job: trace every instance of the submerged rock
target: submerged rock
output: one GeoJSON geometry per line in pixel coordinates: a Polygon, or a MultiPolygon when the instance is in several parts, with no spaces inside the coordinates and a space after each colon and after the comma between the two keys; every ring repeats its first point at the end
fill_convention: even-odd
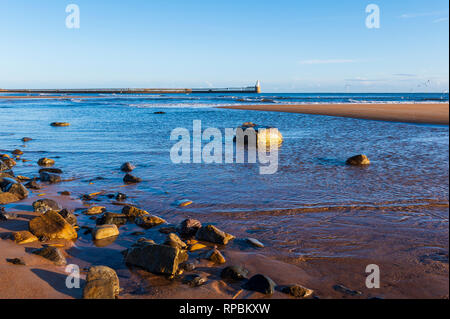
{"type": "Polygon", "coordinates": [[[12,233],[11,237],[13,241],[17,244],[26,244],[38,241],[38,238],[28,231],[18,231],[13,233],[12,233]]]}
{"type": "Polygon", "coordinates": [[[138,177],[134,176],[130,174],[126,174],[123,180],[125,184],[134,184],[142,182],[142,179],[138,177]]]}
{"type": "Polygon", "coordinates": [[[151,215],[143,215],[145,216],[137,217],[135,220],[136,225],[137,225],[143,228],[148,229],[165,223],[167,222],[163,219],[159,217],[151,215]]]}
{"type": "Polygon", "coordinates": [[[181,250],[170,246],[153,244],[155,245],[146,245],[142,247],[138,247],[128,250],[125,258],[125,262],[130,265],[137,266],[155,274],[174,275],[177,273],[180,264],[188,260],[188,256],[185,250],[181,250]]]}
{"type": "Polygon", "coordinates": [[[28,137],[24,137],[20,140],[22,140],[22,142],[28,142],[32,140],[33,139],[28,137]]]}
{"type": "Polygon", "coordinates": [[[128,217],[124,214],[105,212],[102,216],[102,217],[96,220],[96,224],[98,225],[113,224],[117,226],[117,227],[122,226],[126,224],[128,220],[128,217]]]}
{"type": "Polygon", "coordinates": [[[369,158],[365,155],[357,155],[347,159],[346,164],[349,165],[354,166],[369,165],[370,163],[370,162],[369,158]]]}
{"type": "Polygon", "coordinates": [[[23,155],[23,151],[19,150],[20,149],[16,149],[11,152],[13,155],[23,155]]]}
{"type": "Polygon", "coordinates": [[[77,233],[73,227],[56,211],[49,211],[44,214],[31,220],[29,223],[29,228],[30,232],[39,238],[54,239],[64,239],[71,240],[77,238],[77,233]]]}
{"type": "Polygon", "coordinates": [[[66,259],[61,249],[56,247],[44,247],[44,248],[36,250],[32,252],[33,254],[38,255],[53,262],[57,265],[66,265],[67,263],[66,259]]]}
{"type": "Polygon", "coordinates": [[[58,211],[62,210],[62,207],[55,201],[51,199],[41,199],[41,200],[34,201],[32,205],[33,207],[35,212],[37,212],[42,213],[42,214],[52,210],[54,211],[58,211]]]}
{"type": "Polygon", "coordinates": [[[212,225],[202,226],[196,233],[196,238],[199,240],[210,242],[218,244],[225,245],[231,240],[235,238],[233,235],[224,232],[212,225]]]}
{"type": "Polygon", "coordinates": [[[120,284],[119,279],[115,271],[109,267],[103,266],[94,266],[89,268],[88,273],[86,279],[86,284],[83,290],[83,299],[117,299],[120,292],[120,284]]]}
{"type": "Polygon", "coordinates": [[[46,158],[42,158],[38,160],[38,165],[41,166],[46,167],[53,166],[55,163],[56,162],[52,159],[46,158]]]}
{"type": "Polygon", "coordinates": [[[132,164],[129,162],[127,162],[123,164],[120,169],[122,170],[120,171],[126,172],[128,173],[133,171],[136,167],[132,164]]]}
{"type": "Polygon", "coordinates": [[[186,219],[180,224],[179,229],[179,234],[183,237],[193,237],[202,226],[201,222],[195,219],[186,219]]]}
{"type": "Polygon", "coordinates": [[[57,174],[61,174],[64,172],[61,169],[57,168],[43,168],[39,170],[39,173],[45,172],[50,173],[57,174]]]}
{"type": "Polygon", "coordinates": [[[94,240],[101,240],[106,238],[115,237],[119,235],[119,232],[118,227],[114,224],[110,224],[106,225],[99,225],[92,231],[92,235],[94,240]]]}
{"type": "Polygon", "coordinates": [[[307,298],[311,296],[314,292],[313,290],[307,288],[297,284],[295,285],[287,286],[282,288],[281,291],[294,297],[301,298],[307,298]]]}
{"type": "Polygon", "coordinates": [[[60,183],[62,180],[60,176],[56,174],[44,172],[41,172],[40,175],[40,180],[43,182],[47,182],[51,184],[53,184],[60,183]]]}
{"type": "Polygon", "coordinates": [[[52,122],[50,125],[54,127],[65,127],[70,126],[70,123],[66,122],[52,122]]]}
{"type": "Polygon", "coordinates": [[[269,295],[273,294],[276,285],[274,281],[268,277],[260,274],[257,274],[249,279],[249,281],[245,283],[242,287],[245,289],[258,292],[269,295]]]}
{"type": "Polygon", "coordinates": [[[118,193],[115,197],[116,200],[119,201],[125,201],[127,199],[127,195],[122,193],[118,193]]]}
{"type": "Polygon", "coordinates": [[[147,211],[137,208],[133,206],[125,206],[122,210],[122,214],[124,214],[128,217],[130,221],[134,221],[137,217],[140,217],[145,216],[150,214],[147,211]]]}
{"type": "Polygon", "coordinates": [[[32,180],[30,181],[26,184],[25,185],[26,188],[30,189],[39,190],[40,188],[39,184],[35,181],[37,180],[32,180]]]}
{"type": "Polygon", "coordinates": [[[229,280],[238,281],[244,280],[248,278],[247,276],[248,276],[249,271],[245,268],[242,266],[229,266],[225,268],[224,268],[221,273],[221,278],[229,280]]]}

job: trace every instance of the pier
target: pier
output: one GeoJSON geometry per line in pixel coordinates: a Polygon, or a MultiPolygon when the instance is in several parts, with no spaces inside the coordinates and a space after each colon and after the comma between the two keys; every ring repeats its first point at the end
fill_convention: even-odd
{"type": "Polygon", "coordinates": [[[0,93],[13,93],[36,94],[109,94],[189,94],[194,93],[198,94],[203,93],[261,93],[260,83],[258,80],[255,86],[242,87],[226,88],[172,88],[117,88],[95,89],[0,89],[0,93]]]}

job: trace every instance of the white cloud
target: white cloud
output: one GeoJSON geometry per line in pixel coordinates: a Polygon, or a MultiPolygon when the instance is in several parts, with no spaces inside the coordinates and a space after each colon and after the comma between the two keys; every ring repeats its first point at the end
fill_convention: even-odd
{"type": "Polygon", "coordinates": [[[330,59],[320,60],[316,59],[314,60],[306,60],[300,61],[300,64],[306,65],[323,64],[335,64],[352,63],[356,62],[355,60],[347,59],[330,59]]]}
{"type": "Polygon", "coordinates": [[[441,15],[448,14],[448,11],[434,11],[436,12],[431,12],[413,13],[409,13],[403,14],[399,17],[405,19],[431,16],[436,16],[441,15]]]}
{"type": "Polygon", "coordinates": [[[445,18],[440,18],[433,21],[433,23],[437,23],[442,22],[449,21],[449,17],[443,17],[445,18]]]}

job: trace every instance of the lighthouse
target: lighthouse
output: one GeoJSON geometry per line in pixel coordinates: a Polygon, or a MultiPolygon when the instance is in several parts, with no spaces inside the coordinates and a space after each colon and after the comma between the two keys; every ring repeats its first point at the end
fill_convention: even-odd
{"type": "Polygon", "coordinates": [[[256,93],[259,93],[257,94],[261,93],[260,81],[258,80],[256,83],[255,90],[256,88],[256,93]]]}

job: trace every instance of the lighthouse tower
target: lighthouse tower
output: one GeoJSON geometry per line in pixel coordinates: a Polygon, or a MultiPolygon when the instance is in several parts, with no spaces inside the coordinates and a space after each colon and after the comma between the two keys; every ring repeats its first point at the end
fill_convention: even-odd
{"type": "Polygon", "coordinates": [[[256,93],[259,93],[257,94],[261,93],[260,81],[258,80],[256,83],[255,90],[256,88],[256,93]]]}

